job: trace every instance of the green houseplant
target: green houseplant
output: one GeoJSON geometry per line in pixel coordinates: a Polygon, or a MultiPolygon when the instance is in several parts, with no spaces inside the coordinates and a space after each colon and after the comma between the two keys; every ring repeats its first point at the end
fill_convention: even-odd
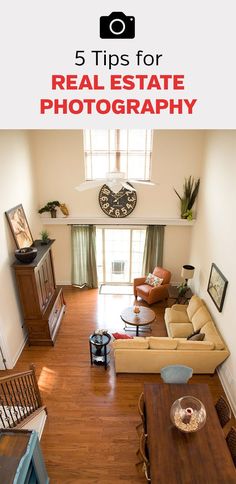
{"type": "Polygon", "coordinates": [[[41,244],[44,245],[48,244],[50,240],[49,238],[49,234],[47,230],[43,229],[45,230],[43,230],[40,232],[41,238],[41,244]]]}
{"type": "Polygon", "coordinates": [[[56,218],[56,208],[61,206],[59,201],[50,201],[52,202],[48,202],[45,206],[38,210],[38,213],[42,214],[42,213],[46,212],[50,212],[52,218],[56,218]]]}
{"type": "Polygon", "coordinates": [[[190,176],[188,177],[190,178],[185,178],[184,184],[183,187],[183,194],[181,197],[180,195],[174,187],[174,190],[176,194],[180,200],[181,208],[181,218],[185,219],[192,220],[193,216],[192,212],[192,208],[197,197],[199,189],[200,181],[199,177],[196,181],[195,181],[194,177],[190,176]]]}

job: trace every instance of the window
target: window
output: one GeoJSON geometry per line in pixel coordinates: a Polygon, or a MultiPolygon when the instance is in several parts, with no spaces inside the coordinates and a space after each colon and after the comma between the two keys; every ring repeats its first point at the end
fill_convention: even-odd
{"type": "Polygon", "coordinates": [[[98,277],[99,283],[116,283],[120,284],[125,283],[131,283],[135,277],[140,276],[142,271],[142,263],[145,240],[146,228],[104,228],[96,227],[96,244],[97,254],[96,256],[98,277]]]}
{"type": "Polygon", "coordinates": [[[85,180],[92,180],[106,178],[106,173],[112,171],[116,168],[120,171],[125,173],[125,177],[129,179],[146,180],[150,180],[150,171],[152,148],[152,131],[143,129],[131,129],[127,130],[119,129],[102,130],[86,129],[84,133],[85,172],[85,180]]]}

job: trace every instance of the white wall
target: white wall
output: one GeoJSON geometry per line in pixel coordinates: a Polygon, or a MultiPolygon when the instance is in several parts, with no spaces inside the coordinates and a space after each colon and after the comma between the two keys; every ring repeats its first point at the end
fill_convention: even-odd
{"type": "MultiPolygon", "coordinates": [[[[48,201],[56,199],[67,204],[71,216],[94,217],[100,217],[104,215],[98,203],[98,188],[79,193],[74,188],[84,180],[83,145],[82,130],[51,130],[43,131],[31,131],[32,152],[36,168],[39,198],[38,203],[38,209],[48,201]]],[[[184,178],[192,174],[196,178],[200,176],[202,160],[204,131],[167,131],[155,131],[154,136],[152,171],[152,179],[158,183],[153,187],[137,186],[138,200],[137,206],[129,218],[130,222],[134,224],[137,217],[180,218],[179,201],[172,188],[174,187],[182,193],[184,178]]],[[[168,226],[166,229],[164,259],[164,265],[172,271],[174,281],[180,281],[180,270],[183,263],[190,263],[189,255],[192,227],[172,227],[168,226]]],[[[54,251],[56,279],[58,283],[70,283],[71,279],[70,228],[66,226],[50,226],[46,227],[50,233],[51,238],[55,238],[54,251]]]]}
{"type": "MultiPolygon", "coordinates": [[[[20,131],[0,131],[0,168],[1,172],[0,181],[1,205],[0,232],[0,285],[1,289],[0,294],[0,344],[7,362],[8,369],[13,367],[24,344],[25,338],[25,330],[22,328],[23,320],[17,294],[14,275],[11,264],[15,259],[14,254],[16,247],[11,233],[4,212],[17,205],[22,203],[34,238],[38,238],[38,233],[40,225],[40,221],[36,215],[36,211],[37,205],[35,187],[35,178],[32,165],[29,141],[27,133],[20,131]]],[[[0,356],[0,369],[3,369],[2,359],[0,356]]]]}
{"type": "Polygon", "coordinates": [[[191,261],[196,268],[194,280],[196,290],[204,299],[218,327],[229,347],[231,355],[223,364],[220,370],[220,375],[232,404],[236,413],[236,347],[235,343],[236,325],[235,317],[236,313],[236,300],[235,296],[236,278],[236,259],[235,255],[236,239],[235,211],[236,205],[236,131],[217,131],[207,132],[204,163],[201,179],[201,185],[198,203],[198,216],[196,224],[193,230],[193,239],[191,255],[191,261]],[[208,279],[212,262],[216,264],[229,282],[222,312],[218,311],[207,292],[208,279]]]}

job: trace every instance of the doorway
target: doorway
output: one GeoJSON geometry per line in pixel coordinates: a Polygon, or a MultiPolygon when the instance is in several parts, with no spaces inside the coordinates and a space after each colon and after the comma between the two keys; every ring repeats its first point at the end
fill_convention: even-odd
{"type": "Polygon", "coordinates": [[[130,227],[118,228],[96,227],[96,238],[97,264],[98,280],[100,284],[113,284],[117,285],[122,284],[131,284],[134,278],[140,276],[142,272],[142,263],[146,231],[146,227],[130,227]]]}

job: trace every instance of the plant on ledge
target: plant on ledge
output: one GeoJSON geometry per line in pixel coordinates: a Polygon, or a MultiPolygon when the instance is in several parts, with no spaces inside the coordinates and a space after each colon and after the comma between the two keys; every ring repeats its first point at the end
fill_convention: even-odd
{"type": "Polygon", "coordinates": [[[176,194],[180,200],[181,206],[181,218],[189,220],[192,220],[193,217],[192,208],[196,199],[199,190],[200,180],[199,178],[195,181],[194,177],[190,176],[188,177],[190,178],[186,179],[185,180],[183,187],[183,194],[181,197],[179,194],[174,187],[174,190],[176,194]]]}
{"type": "Polygon", "coordinates": [[[45,206],[38,210],[38,213],[42,214],[42,213],[46,212],[50,212],[52,218],[56,218],[57,211],[56,213],[56,211],[57,207],[59,207],[64,215],[68,217],[69,213],[68,209],[64,203],[62,204],[58,201],[50,201],[52,202],[48,202],[45,206]]]}

